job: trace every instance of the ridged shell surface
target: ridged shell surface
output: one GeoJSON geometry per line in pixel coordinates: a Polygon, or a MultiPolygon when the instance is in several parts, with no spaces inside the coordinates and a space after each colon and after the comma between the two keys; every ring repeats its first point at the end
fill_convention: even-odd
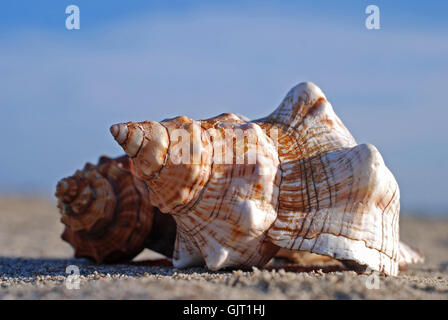
{"type": "Polygon", "coordinates": [[[232,113],[201,121],[195,121],[184,116],[159,122],[126,123],[112,126],[111,132],[133,161],[138,176],[146,182],[151,194],[151,203],[165,213],[172,214],[177,224],[177,235],[174,256],[174,266],[182,267],[205,264],[215,270],[227,267],[248,266],[262,266],[274,256],[279,248],[305,251],[320,254],[392,275],[397,275],[400,257],[399,232],[399,188],[377,149],[373,145],[358,144],[334,112],[322,91],[312,83],[301,83],[290,90],[278,108],[267,117],[249,122],[232,113]]]}
{"type": "Polygon", "coordinates": [[[61,215],[61,220],[66,227],[61,237],[74,247],[76,257],[86,257],[98,262],[115,262],[129,260],[142,251],[153,224],[153,208],[150,204],[148,190],[145,184],[132,173],[131,168],[132,164],[127,156],[115,159],[102,157],[97,165],[87,164],[83,170],[78,170],[73,176],[63,179],[58,183],[56,194],[61,215]]]}
{"type": "Polygon", "coordinates": [[[303,83],[291,90],[281,104],[272,114],[261,120],[265,125],[279,127],[279,137],[278,152],[281,164],[282,179],[277,220],[268,232],[269,240],[283,248],[306,251],[327,255],[340,260],[349,260],[385,273],[394,275],[398,273],[399,236],[398,232],[399,202],[399,188],[393,176],[387,168],[380,154],[374,146],[365,144],[357,145],[353,137],[338,118],[321,90],[311,83],[303,83]]]}

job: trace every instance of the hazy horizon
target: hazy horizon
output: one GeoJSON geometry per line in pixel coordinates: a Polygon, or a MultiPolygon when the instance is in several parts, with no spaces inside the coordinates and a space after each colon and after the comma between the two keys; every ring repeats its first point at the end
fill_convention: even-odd
{"type": "Polygon", "coordinates": [[[100,155],[118,156],[123,152],[109,133],[110,124],[128,121],[159,120],[184,114],[194,119],[203,119],[225,112],[240,113],[254,120],[266,115],[276,108],[290,88],[302,81],[312,81],[322,89],[338,115],[359,143],[372,143],[377,147],[400,185],[402,208],[407,211],[448,213],[445,183],[448,179],[446,119],[448,112],[444,89],[448,82],[448,3],[433,1],[409,4],[405,1],[363,1],[355,2],[306,1],[302,2],[286,1],[280,4],[270,1],[174,1],[169,3],[154,1],[43,1],[34,7],[26,1],[3,1],[0,5],[0,105],[6,139],[2,142],[4,152],[0,158],[0,194],[37,194],[52,197],[57,181],[83,167],[86,162],[96,163],[100,155]],[[65,30],[65,7],[70,4],[78,4],[81,14],[81,29],[71,31],[65,30]],[[366,30],[364,23],[367,4],[375,4],[381,9],[381,30],[366,30]]]}

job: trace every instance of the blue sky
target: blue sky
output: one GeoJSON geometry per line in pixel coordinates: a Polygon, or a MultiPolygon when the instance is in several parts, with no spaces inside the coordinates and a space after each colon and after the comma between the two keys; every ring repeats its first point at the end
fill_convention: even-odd
{"type": "Polygon", "coordinates": [[[292,86],[302,81],[312,81],[322,88],[337,113],[358,141],[376,144],[400,184],[403,208],[433,212],[448,212],[448,202],[445,184],[448,179],[446,120],[448,113],[445,91],[448,80],[448,1],[280,1],[204,1],[34,1],[3,0],[0,5],[0,112],[4,135],[0,160],[0,194],[25,193],[52,194],[58,179],[71,174],[87,161],[95,162],[101,154],[118,155],[122,152],[109,133],[109,126],[114,123],[133,120],[158,120],[182,114],[199,119],[225,112],[243,113],[251,119],[271,113],[292,86]],[[367,30],[364,25],[365,9],[368,4],[377,4],[381,11],[381,30],[367,30]],[[78,4],[81,14],[81,30],[65,30],[65,6],[78,4]]]}

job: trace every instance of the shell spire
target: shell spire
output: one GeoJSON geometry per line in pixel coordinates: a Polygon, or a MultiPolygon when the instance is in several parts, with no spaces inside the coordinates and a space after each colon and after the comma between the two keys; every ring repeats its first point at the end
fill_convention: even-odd
{"type": "Polygon", "coordinates": [[[169,143],[169,138],[166,128],[157,122],[149,121],[138,123],[138,124],[131,122],[113,125],[110,129],[111,133],[129,157],[134,159],[135,167],[137,173],[140,177],[148,179],[159,172],[165,163],[167,155],[169,143]],[[139,156],[136,160],[137,154],[139,156]]]}

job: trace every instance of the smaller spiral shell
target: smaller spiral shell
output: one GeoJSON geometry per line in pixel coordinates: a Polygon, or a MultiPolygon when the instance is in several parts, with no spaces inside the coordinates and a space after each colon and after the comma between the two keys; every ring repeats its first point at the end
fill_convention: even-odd
{"type": "Polygon", "coordinates": [[[132,165],[127,156],[114,159],[104,157],[100,158],[98,165],[86,164],[83,170],[79,170],[72,176],[63,179],[57,184],[56,195],[61,215],[61,222],[66,226],[61,238],[70,243],[74,248],[76,257],[86,257],[92,259],[98,263],[126,261],[131,259],[143,250],[145,241],[150,233],[153,225],[154,210],[149,201],[148,189],[142,181],[136,178],[133,173],[132,165]]]}

